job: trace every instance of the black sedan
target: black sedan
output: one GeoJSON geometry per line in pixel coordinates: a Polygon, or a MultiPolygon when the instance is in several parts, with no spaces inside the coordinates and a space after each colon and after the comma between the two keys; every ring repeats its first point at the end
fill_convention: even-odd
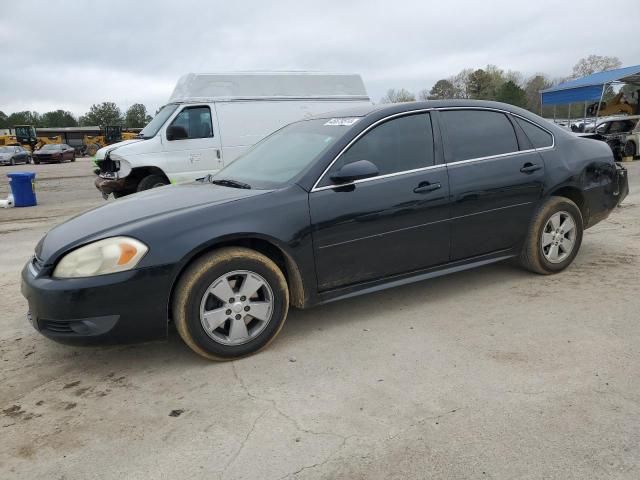
{"type": "Polygon", "coordinates": [[[0,146],[0,164],[9,165],[15,165],[19,163],[23,163],[25,164],[32,163],[32,158],[30,153],[22,147],[15,145],[9,146],[0,146]]]}
{"type": "Polygon", "coordinates": [[[76,153],[74,148],[65,144],[47,144],[33,153],[33,158],[35,163],[38,164],[42,162],[54,162],[61,163],[66,160],[74,162],[76,158],[76,153]]]}
{"type": "Polygon", "coordinates": [[[554,274],[566,268],[578,253],[585,229],[606,218],[628,193],[626,171],[615,163],[607,144],[577,137],[524,110],[496,102],[433,101],[346,111],[294,123],[270,135],[220,172],[192,184],[162,187],[121,199],[74,218],[51,230],[37,245],[35,255],[22,271],[22,292],[28,300],[31,324],[49,338],[66,343],[131,342],[167,336],[167,322],[172,319],[185,342],[197,353],[211,359],[230,359],[250,354],[268,345],[283,327],[290,306],[303,308],[514,258],[526,269],[541,274],[554,274]]]}

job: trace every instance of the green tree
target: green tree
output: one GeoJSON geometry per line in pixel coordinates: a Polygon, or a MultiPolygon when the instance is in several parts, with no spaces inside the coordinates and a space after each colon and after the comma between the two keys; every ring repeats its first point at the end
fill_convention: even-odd
{"type": "Polygon", "coordinates": [[[115,125],[122,125],[123,121],[122,114],[120,110],[114,102],[104,102],[100,104],[93,104],[88,112],[84,115],[80,117],[79,121],[82,126],[97,126],[101,127],[115,125]]]}
{"type": "Polygon", "coordinates": [[[457,90],[451,80],[445,79],[441,79],[436,82],[428,93],[425,90],[421,91],[419,97],[423,100],[448,99],[457,98],[458,94],[457,90]]]}
{"type": "Polygon", "coordinates": [[[386,95],[381,99],[381,103],[392,103],[411,102],[416,100],[415,95],[403,88],[399,89],[400,90],[390,89],[388,90],[386,95]]]}
{"type": "Polygon", "coordinates": [[[8,121],[8,117],[4,112],[0,111],[0,128],[6,129],[4,128],[10,128],[11,126],[8,121]]]}
{"type": "Polygon", "coordinates": [[[10,115],[7,120],[11,128],[17,125],[33,125],[35,126],[39,124],[40,118],[39,114],[34,111],[22,111],[18,112],[15,112],[10,115]]]}
{"type": "Polygon", "coordinates": [[[525,91],[513,81],[509,80],[500,86],[496,93],[496,100],[502,102],[521,107],[525,107],[527,103],[527,99],[525,91]]]}
{"type": "Polygon", "coordinates": [[[143,127],[151,121],[151,117],[147,113],[146,107],[143,104],[137,103],[130,107],[127,111],[125,115],[125,127],[143,127]]]}
{"type": "Polygon", "coordinates": [[[468,76],[466,89],[468,92],[471,98],[488,100],[493,99],[494,95],[493,86],[493,80],[490,74],[482,69],[477,69],[468,76]]]}
{"type": "Polygon", "coordinates": [[[573,77],[576,78],[581,77],[595,73],[622,67],[622,63],[618,57],[612,56],[589,55],[589,56],[580,59],[573,67],[573,77]]]}
{"type": "Polygon", "coordinates": [[[541,110],[540,95],[540,91],[551,87],[552,84],[550,80],[546,78],[543,74],[537,74],[527,80],[524,87],[526,98],[526,108],[535,113],[540,114],[541,110]]]}
{"type": "Polygon", "coordinates": [[[78,122],[71,112],[58,109],[58,110],[47,112],[43,114],[40,120],[39,125],[43,127],[72,127],[77,126],[78,122]]]}

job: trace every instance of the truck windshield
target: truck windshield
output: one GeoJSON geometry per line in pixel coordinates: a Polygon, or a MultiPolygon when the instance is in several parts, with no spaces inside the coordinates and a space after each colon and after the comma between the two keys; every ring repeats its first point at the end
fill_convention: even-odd
{"type": "Polygon", "coordinates": [[[178,105],[176,104],[169,104],[162,107],[155,117],[154,117],[150,123],[146,125],[139,135],[142,138],[150,138],[154,137],[162,126],[166,121],[173,113],[177,109],[178,105]]]}
{"type": "Polygon", "coordinates": [[[346,125],[333,123],[327,119],[314,119],[291,124],[277,131],[256,144],[249,150],[212,177],[214,183],[219,180],[241,182],[253,188],[277,188],[286,184],[304,170],[320,155],[333,145],[337,139],[344,135],[353,123],[346,125]]]}

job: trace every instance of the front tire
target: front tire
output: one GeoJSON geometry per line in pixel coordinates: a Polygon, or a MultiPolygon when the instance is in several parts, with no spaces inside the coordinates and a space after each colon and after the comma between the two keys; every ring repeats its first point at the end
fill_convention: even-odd
{"type": "Polygon", "coordinates": [[[146,190],[163,186],[168,185],[168,183],[165,177],[161,175],[157,174],[151,174],[141,179],[138,185],[137,190],[139,192],[146,190]]]}
{"type": "Polygon", "coordinates": [[[574,202],[567,198],[555,196],[545,201],[533,216],[520,257],[520,264],[525,268],[533,272],[547,275],[562,271],[572,263],[580,248],[583,234],[583,220],[580,210],[574,202]]]}
{"type": "Polygon", "coordinates": [[[625,143],[623,152],[624,156],[635,158],[637,154],[637,149],[636,144],[632,141],[630,140],[625,143]]]}
{"type": "Polygon", "coordinates": [[[284,325],[288,313],[289,295],[287,284],[283,273],[271,259],[251,249],[240,247],[226,247],[207,254],[190,265],[179,279],[172,301],[172,313],[179,335],[191,349],[200,355],[211,360],[229,360],[256,353],[273,341],[284,325]]]}

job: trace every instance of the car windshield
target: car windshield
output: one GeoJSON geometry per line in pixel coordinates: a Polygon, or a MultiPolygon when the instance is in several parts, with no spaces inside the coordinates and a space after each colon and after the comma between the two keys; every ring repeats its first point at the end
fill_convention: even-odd
{"type": "Polygon", "coordinates": [[[11,153],[12,151],[13,150],[9,147],[0,147],[0,153],[11,153]]]}
{"type": "Polygon", "coordinates": [[[154,137],[162,126],[166,121],[173,113],[177,109],[178,105],[176,104],[169,104],[164,106],[163,106],[153,119],[143,129],[139,134],[139,137],[144,138],[150,138],[154,137]]]}
{"type": "Polygon", "coordinates": [[[279,130],[262,140],[233,162],[212,177],[212,181],[231,180],[244,183],[253,188],[276,188],[285,185],[306,169],[319,156],[335,143],[357,120],[353,118],[347,119],[318,119],[302,121],[291,124],[279,130]]]}
{"type": "Polygon", "coordinates": [[[62,149],[62,146],[60,145],[49,144],[45,145],[42,148],[43,151],[58,150],[62,149]]]}

